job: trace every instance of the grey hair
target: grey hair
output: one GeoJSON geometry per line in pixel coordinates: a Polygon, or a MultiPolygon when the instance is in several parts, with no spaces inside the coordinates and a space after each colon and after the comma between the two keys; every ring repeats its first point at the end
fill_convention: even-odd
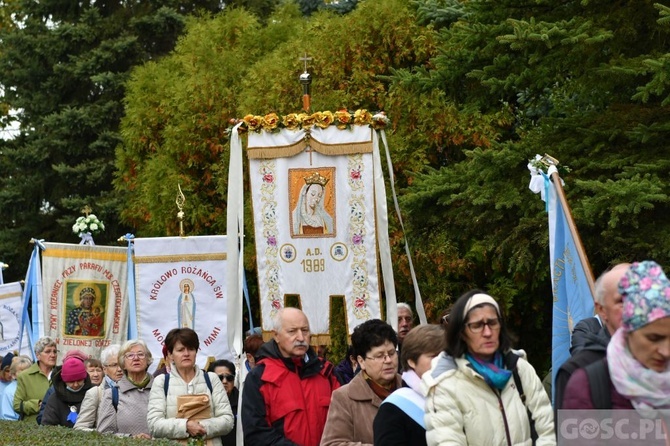
{"type": "Polygon", "coordinates": [[[609,273],[609,269],[600,275],[597,279],[594,285],[594,293],[595,291],[594,299],[597,304],[604,306],[606,290],[604,285],[605,279],[604,281],[605,276],[609,273]]]}
{"type": "Polygon", "coordinates": [[[276,332],[280,331],[282,327],[282,318],[284,310],[284,308],[282,308],[277,311],[272,319],[273,326],[273,330],[276,332]]]}
{"type": "Polygon", "coordinates": [[[400,302],[402,303],[397,303],[397,310],[404,309],[405,309],[409,312],[412,317],[414,316],[413,312],[411,308],[407,303],[404,303],[400,302]]]}
{"type": "Polygon", "coordinates": [[[24,370],[30,367],[33,363],[31,359],[28,356],[22,355],[13,358],[10,368],[10,372],[12,376],[16,376],[19,372],[24,370]]]}
{"type": "Polygon", "coordinates": [[[275,314],[272,320],[273,324],[273,330],[277,333],[281,330],[282,326],[282,317],[285,310],[290,309],[294,309],[299,311],[303,311],[299,308],[293,307],[285,307],[280,309],[275,313],[275,314]]]}
{"type": "Polygon", "coordinates": [[[109,365],[109,359],[118,359],[118,354],[121,346],[118,344],[111,344],[102,350],[100,357],[101,363],[105,366],[109,365]]]}
{"type": "Polygon", "coordinates": [[[34,348],[37,355],[41,354],[45,349],[45,348],[49,346],[53,346],[56,347],[56,343],[55,340],[49,337],[41,337],[35,344],[34,348]]]}
{"type": "Polygon", "coordinates": [[[146,354],[147,369],[153,361],[152,355],[148,348],[146,343],[142,340],[128,340],[121,346],[118,355],[118,363],[122,370],[126,371],[125,366],[124,357],[126,353],[130,351],[133,347],[137,346],[141,346],[146,354]]]}

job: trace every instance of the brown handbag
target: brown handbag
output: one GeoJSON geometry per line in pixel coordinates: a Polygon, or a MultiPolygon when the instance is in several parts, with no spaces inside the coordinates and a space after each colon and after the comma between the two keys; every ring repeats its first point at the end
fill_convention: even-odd
{"type": "MultiPolygon", "coordinates": [[[[176,417],[191,420],[200,420],[212,418],[212,414],[209,395],[203,394],[196,394],[194,395],[181,395],[177,397],[177,412],[176,417]]],[[[209,446],[213,446],[213,442],[210,438],[198,444],[209,446]]],[[[180,443],[189,444],[189,440],[193,445],[193,438],[179,440],[180,443]]]]}

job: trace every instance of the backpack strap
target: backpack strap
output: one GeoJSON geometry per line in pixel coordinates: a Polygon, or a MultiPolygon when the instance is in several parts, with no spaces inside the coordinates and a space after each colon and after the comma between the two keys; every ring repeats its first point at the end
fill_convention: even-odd
{"type": "Polygon", "coordinates": [[[589,385],[590,389],[591,399],[595,409],[612,409],[611,393],[610,389],[611,381],[609,374],[608,363],[604,360],[600,360],[586,366],[584,369],[587,375],[589,385]]]}
{"type": "Polygon", "coordinates": [[[210,392],[210,394],[213,394],[213,389],[209,375],[209,372],[204,371],[204,377],[208,388],[210,392]]]}
{"type": "Polygon", "coordinates": [[[111,386],[112,399],[112,403],[114,408],[116,412],[118,412],[119,394],[119,390],[117,386],[111,386]]]}
{"type": "Polygon", "coordinates": [[[511,369],[514,382],[524,407],[526,407],[527,415],[529,421],[532,444],[535,445],[538,438],[538,434],[536,429],[534,420],[531,412],[526,403],[526,397],[518,370],[516,366],[519,358],[516,354],[509,352],[505,355],[505,360],[508,370],[511,369]]]}
{"type": "MultiPolygon", "coordinates": [[[[204,371],[203,372],[205,381],[208,388],[210,392],[210,394],[213,394],[213,389],[211,381],[208,372],[204,371]]],[[[166,398],[168,394],[169,384],[170,375],[169,373],[165,373],[164,387],[164,391],[166,398]]]]}
{"type": "Polygon", "coordinates": [[[170,373],[165,373],[164,376],[165,376],[164,383],[164,392],[166,397],[167,397],[169,388],[170,373]]]}

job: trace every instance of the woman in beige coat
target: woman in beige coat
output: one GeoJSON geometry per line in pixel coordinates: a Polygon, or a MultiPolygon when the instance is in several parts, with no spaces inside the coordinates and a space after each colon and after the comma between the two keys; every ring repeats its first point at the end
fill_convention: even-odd
{"type": "Polygon", "coordinates": [[[473,290],[460,297],[452,309],[447,332],[447,350],[433,360],[431,370],[423,375],[422,379],[427,395],[425,413],[427,445],[486,445],[495,446],[530,445],[544,446],[555,445],[553,410],[540,380],[529,363],[511,351],[511,343],[497,302],[490,296],[479,290],[473,290]],[[536,443],[532,440],[531,417],[538,436],[536,443]]]}
{"type": "Polygon", "coordinates": [[[320,446],[373,445],[374,440],[373,429],[373,421],[383,400],[401,385],[401,378],[398,374],[397,335],[390,325],[378,319],[373,319],[365,322],[356,327],[352,335],[352,345],[361,370],[350,383],[333,392],[327,419],[320,446]]]}

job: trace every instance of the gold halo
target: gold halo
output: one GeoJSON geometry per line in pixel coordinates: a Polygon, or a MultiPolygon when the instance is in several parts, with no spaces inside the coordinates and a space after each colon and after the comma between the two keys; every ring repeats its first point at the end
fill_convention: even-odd
{"type": "Polygon", "coordinates": [[[81,291],[85,288],[93,288],[95,295],[95,299],[91,308],[95,306],[100,306],[101,298],[101,293],[100,289],[98,285],[91,282],[83,282],[76,287],[73,294],[73,300],[76,307],[80,307],[81,303],[80,295],[81,291]]]}
{"type": "Polygon", "coordinates": [[[184,285],[187,284],[190,286],[190,289],[192,293],[194,290],[194,283],[192,280],[187,278],[180,281],[179,286],[180,291],[183,293],[184,285]]]}

